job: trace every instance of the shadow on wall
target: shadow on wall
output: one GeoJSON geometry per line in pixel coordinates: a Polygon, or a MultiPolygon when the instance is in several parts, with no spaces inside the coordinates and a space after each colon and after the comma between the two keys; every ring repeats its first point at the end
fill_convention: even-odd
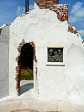
{"type": "Polygon", "coordinates": [[[29,83],[31,84],[25,84],[21,86],[20,91],[20,95],[27,91],[28,91],[33,88],[33,83],[29,83]]]}

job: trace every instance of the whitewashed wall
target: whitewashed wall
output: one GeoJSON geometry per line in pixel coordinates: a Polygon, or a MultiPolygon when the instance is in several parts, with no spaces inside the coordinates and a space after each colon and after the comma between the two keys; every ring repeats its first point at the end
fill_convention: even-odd
{"type": "Polygon", "coordinates": [[[9,60],[8,62],[9,58],[9,28],[7,25],[6,27],[2,28],[0,36],[0,98],[4,97],[9,95],[9,60]]]}
{"type": "Polygon", "coordinates": [[[42,99],[43,100],[52,100],[50,99],[57,100],[68,100],[72,101],[76,103],[78,102],[82,102],[84,97],[84,82],[84,75],[83,77],[84,71],[84,51],[80,37],[75,34],[69,33],[68,30],[68,23],[66,22],[60,22],[57,18],[57,16],[55,12],[45,9],[38,9],[38,7],[35,8],[35,9],[28,14],[23,16],[24,17],[17,17],[15,21],[11,24],[10,29],[10,59],[9,64],[11,68],[9,74],[9,80],[10,90],[10,94],[15,95],[16,93],[15,85],[16,85],[15,77],[16,67],[16,60],[15,60],[18,54],[17,49],[17,48],[19,44],[24,38],[25,42],[29,42],[33,41],[35,43],[36,47],[37,68],[37,81],[33,81],[36,82],[33,84],[37,86],[38,87],[33,86],[35,87],[35,91],[37,94],[38,98],[42,99]],[[64,47],[64,65],[62,66],[48,66],[47,63],[47,47],[50,47],[48,46],[61,47],[59,46],[64,47]]]}

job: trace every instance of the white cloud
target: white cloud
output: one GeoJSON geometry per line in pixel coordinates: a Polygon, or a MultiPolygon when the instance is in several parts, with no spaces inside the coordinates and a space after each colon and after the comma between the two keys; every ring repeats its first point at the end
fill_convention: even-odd
{"type": "Polygon", "coordinates": [[[76,2],[73,6],[70,13],[71,17],[70,15],[70,21],[74,23],[77,22],[78,22],[84,19],[84,5],[83,7],[84,4],[81,2],[76,2]]]}
{"type": "Polygon", "coordinates": [[[74,4],[76,5],[73,5],[71,12],[72,13],[76,12],[77,10],[78,12],[78,8],[79,10],[82,5],[82,3],[81,2],[77,2],[77,3],[74,4]]]}
{"type": "Polygon", "coordinates": [[[78,32],[81,34],[81,37],[84,41],[84,25],[83,27],[84,23],[84,3],[82,2],[76,2],[72,7],[71,11],[70,12],[70,16],[69,21],[77,26],[79,30],[78,32]]]}
{"type": "Polygon", "coordinates": [[[84,39],[84,30],[80,30],[78,31],[81,35],[82,39],[84,39]]]}
{"type": "Polygon", "coordinates": [[[79,30],[79,33],[84,36],[84,30],[79,30]]]}
{"type": "Polygon", "coordinates": [[[18,6],[17,11],[17,15],[22,15],[22,13],[24,10],[24,8],[20,6],[18,6]]]}

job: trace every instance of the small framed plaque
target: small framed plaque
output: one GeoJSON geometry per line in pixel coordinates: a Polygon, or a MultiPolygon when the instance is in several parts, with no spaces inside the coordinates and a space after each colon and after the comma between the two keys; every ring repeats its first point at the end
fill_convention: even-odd
{"type": "Polygon", "coordinates": [[[47,50],[47,64],[50,65],[64,65],[64,57],[63,56],[64,52],[64,48],[62,47],[48,47],[47,50]]]}

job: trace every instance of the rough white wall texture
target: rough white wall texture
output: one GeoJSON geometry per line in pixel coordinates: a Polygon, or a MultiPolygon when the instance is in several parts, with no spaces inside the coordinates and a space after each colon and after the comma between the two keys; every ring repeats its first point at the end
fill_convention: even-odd
{"type": "Polygon", "coordinates": [[[9,75],[9,81],[10,91],[10,95],[16,95],[16,89],[15,84],[16,86],[15,76],[17,62],[16,64],[16,58],[18,55],[17,48],[19,44],[24,38],[25,42],[29,42],[33,41],[35,44],[36,48],[37,68],[37,84],[35,83],[37,86],[36,92],[38,93],[38,97],[43,100],[52,100],[50,99],[57,100],[68,100],[75,103],[84,103],[83,98],[84,100],[84,47],[83,49],[81,38],[76,34],[75,34],[68,32],[68,25],[67,21],[63,22],[60,22],[57,18],[57,17],[56,13],[47,9],[38,9],[38,7],[37,7],[28,14],[22,17],[17,17],[15,21],[11,24],[10,29],[10,51],[9,58],[10,56],[9,65],[9,75]],[[48,66],[47,59],[47,47],[50,47],[48,46],[60,47],[64,47],[64,65],[62,66],[54,66],[52,65],[48,66]]]}
{"type": "Polygon", "coordinates": [[[7,26],[3,28],[0,35],[0,98],[4,97],[9,95],[9,30],[8,26],[7,26]]]}

